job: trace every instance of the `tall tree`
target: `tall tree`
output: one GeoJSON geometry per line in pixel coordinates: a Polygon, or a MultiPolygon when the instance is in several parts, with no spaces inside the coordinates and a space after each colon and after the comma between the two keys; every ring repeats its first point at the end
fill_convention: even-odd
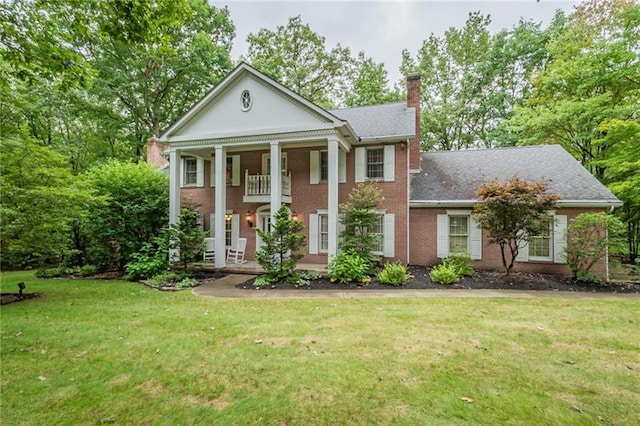
{"type": "Polygon", "coordinates": [[[263,28],[256,33],[249,34],[247,38],[249,46],[247,59],[253,66],[312,102],[324,107],[332,107],[342,105],[353,74],[353,60],[350,55],[350,50],[339,45],[329,49],[325,46],[325,38],[312,30],[308,24],[303,23],[302,18],[298,16],[289,19],[287,25],[278,26],[275,31],[263,28]]]}
{"type": "Polygon", "coordinates": [[[345,102],[346,106],[351,107],[381,104],[401,100],[403,96],[396,90],[390,90],[387,72],[383,63],[376,63],[371,57],[366,57],[364,52],[359,52],[358,57],[355,61],[355,71],[351,85],[345,97],[345,102]]]}
{"type": "Polygon", "coordinates": [[[491,17],[476,12],[470,14],[463,28],[449,28],[441,38],[432,34],[422,45],[414,59],[407,50],[403,51],[401,70],[404,74],[415,72],[420,73],[422,85],[421,110],[421,142],[423,150],[439,149],[444,150],[489,147],[502,144],[509,133],[500,127],[501,122],[511,115],[513,109],[527,93],[529,86],[528,79],[544,65],[548,56],[545,47],[550,35],[562,28],[564,16],[558,13],[550,26],[543,30],[540,25],[529,21],[521,21],[514,28],[491,35],[488,29],[491,17]]]}

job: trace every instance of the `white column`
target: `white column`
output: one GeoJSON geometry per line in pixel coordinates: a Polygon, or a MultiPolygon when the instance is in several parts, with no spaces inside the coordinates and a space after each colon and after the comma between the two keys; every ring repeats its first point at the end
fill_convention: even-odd
{"type": "Polygon", "coordinates": [[[215,175],[215,194],[214,198],[215,222],[214,226],[216,239],[215,244],[215,249],[216,253],[215,260],[215,267],[220,268],[224,267],[226,263],[226,249],[225,240],[226,230],[225,226],[226,204],[226,148],[221,146],[215,146],[215,167],[214,171],[215,175]]]}
{"type": "Polygon", "coordinates": [[[279,143],[276,141],[272,141],[270,145],[270,173],[271,189],[270,187],[271,194],[270,198],[271,218],[273,224],[275,221],[274,217],[281,204],[282,187],[281,158],[281,151],[279,143]]]}
{"type": "MultiPolygon", "coordinates": [[[[181,203],[180,197],[181,171],[181,156],[179,151],[171,149],[169,156],[169,224],[173,225],[177,224],[180,215],[181,203]]],[[[169,251],[169,258],[170,262],[179,261],[179,253],[177,249],[173,249],[169,251]]]]}
{"type": "Polygon", "coordinates": [[[336,255],[338,250],[337,244],[338,240],[338,201],[339,161],[339,147],[338,140],[331,137],[328,141],[328,198],[327,202],[328,214],[328,257],[330,261],[332,257],[336,255]]]}
{"type": "Polygon", "coordinates": [[[169,190],[169,225],[177,224],[180,214],[180,168],[181,159],[180,152],[176,150],[171,150],[169,156],[169,181],[170,185],[169,190]]]}

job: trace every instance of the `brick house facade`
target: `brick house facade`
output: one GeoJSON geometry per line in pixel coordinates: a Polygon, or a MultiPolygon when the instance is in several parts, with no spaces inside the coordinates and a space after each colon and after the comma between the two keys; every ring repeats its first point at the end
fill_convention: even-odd
{"type": "MultiPolygon", "coordinates": [[[[441,167],[440,161],[420,152],[419,132],[420,102],[420,80],[416,74],[407,77],[407,102],[327,111],[310,102],[246,64],[241,63],[191,110],[170,127],[158,140],[150,139],[148,146],[148,160],[168,171],[170,183],[170,222],[176,223],[182,205],[195,205],[202,215],[203,229],[216,237],[216,252],[224,252],[239,237],[247,237],[247,258],[251,259],[260,243],[255,228],[267,229],[272,215],[284,203],[293,215],[303,221],[308,243],[302,263],[325,264],[338,250],[339,208],[357,183],[366,180],[375,180],[383,192],[378,229],[371,231],[381,234],[380,254],[387,258],[410,264],[435,264],[443,255],[444,221],[452,211],[461,218],[453,220],[467,229],[470,250],[478,268],[495,268],[501,264],[499,251],[486,243],[486,236],[472,230],[472,218],[467,214],[473,206],[471,196],[462,201],[446,191],[452,182],[430,180],[430,161],[441,167]],[[440,200],[430,199],[437,194],[440,200]]],[[[587,194],[583,204],[570,191],[561,195],[570,202],[559,216],[565,223],[581,211],[596,209],[601,210],[619,205],[619,201],[591,177],[585,190],[587,194]]],[[[567,271],[560,258],[552,256],[548,261],[527,259],[518,264],[519,269],[562,273],[567,271]]],[[[514,170],[502,167],[496,176],[486,176],[492,162],[485,162],[477,174],[477,178],[493,178],[514,170]]],[[[511,154],[534,158],[540,152],[512,149],[511,154]]],[[[569,154],[563,161],[572,162],[569,170],[584,170],[569,154]]],[[[215,259],[215,267],[225,267],[224,256],[215,259]]],[[[483,158],[470,158],[465,160],[477,166],[483,158]]],[[[532,175],[548,176],[549,170],[540,170],[532,175]]]]}

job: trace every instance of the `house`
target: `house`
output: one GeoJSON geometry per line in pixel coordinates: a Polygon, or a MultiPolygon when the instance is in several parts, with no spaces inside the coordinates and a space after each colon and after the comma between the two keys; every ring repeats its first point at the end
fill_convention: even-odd
{"type": "MultiPolygon", "coordinates": [[[[555,214],[559,224],[540,240],[520,265],[523,269],[563,271],[561,231],[571,218],[582,211],[605,210],[621,203],[560,147],[554,146],[477,151],[421,153],[419,144],[420,80],[416,74],[407,77],[407,102],[333,110],[323,109],[245,63],[241,63],[188,112],[148,145],[148,159],[168,170],[170,182],[170,223],[177,222],[181,205],[188,202],[196,204],[203,217],[203,229],[216,237],[216,252],[223,252],[240,237],[248,238],[247,257],[252,258],[261,241],[254,229],[268,230],[272,214],[283,204],[304,222],[308,245],[302,263],[325,264],[338,250],[339,208],[356,184],[368,180],[375,180],[385,195],[379,209],[379,224],[371,231],[380,234],[379,255],[407,264],[432,264],[455,248],[464,249],[475,259],[479,267],[498,267],[499,252],[485,242],[486,236],[475,224],[471,215],[476,190],[484,179],[506,179],[517,173],[524,179],[549,178],[552,190],[562,195],[561,208],[555,214]],[[536,247],[549,242],[549,253],[536,247]],[[168,165],[162,155],[168,153],[168,165]]],[[[215,267],[225,267],[224,257],[215,258],[215,267]]]]}

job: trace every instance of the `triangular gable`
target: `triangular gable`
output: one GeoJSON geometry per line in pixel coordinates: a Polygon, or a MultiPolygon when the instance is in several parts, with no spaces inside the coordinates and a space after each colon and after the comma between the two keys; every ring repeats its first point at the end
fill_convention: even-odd
{"type": "Polygon", "coordinates": [[[329,127],[343,127],[347,123],[261,73],[245,63],[241,63],[194,107],[165,131],[159,140],[164,141],[224,137],[237,135],[258,134],[329,127]],[[248,92],[251,102],[249,109],[242,101],[243,94],[248,92]]]}

